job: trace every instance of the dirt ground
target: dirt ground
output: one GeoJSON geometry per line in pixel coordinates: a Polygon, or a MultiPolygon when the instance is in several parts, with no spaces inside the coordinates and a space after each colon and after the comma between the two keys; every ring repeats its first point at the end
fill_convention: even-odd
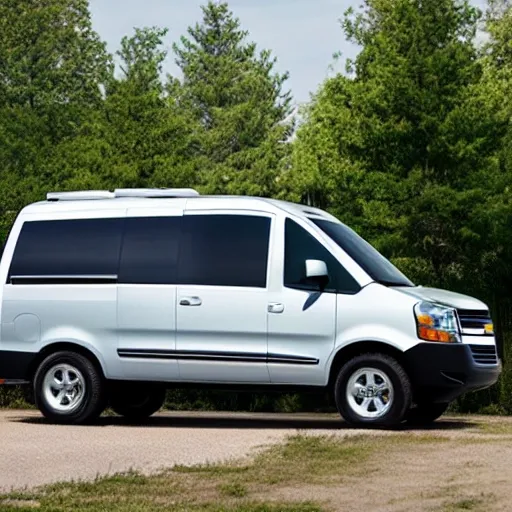
{"type": "Polygon", "coordinates": [[[369,437],[369,443],[374,446],[373,436],[379,436],[379,443],[370,457],[351,474],[337,478],[328,485],[316,485],[296,486],[277,490],[272,496],[279,501],[311,501],[324,504],[326,509],[344,512],[355,511],[404,512],[419,511],[512,511],[512,418],[474,417],[452,417],[441,420],[430,429],[404,430],[397,432],[367,431],[359,434],[356,430],[337,434],[369,437]]]}
{"type": "MultiPolygon", "coordinates": [[[[140,425],[130,425],[117,418],[103,418],[98,425],[86,427],[53,426],[43,421],[36,412],[4,411],[0,413],[0,487],[3,492],[59,481],[92,480],[97,476],[135,469],[147,475],[178,464],[193,468],[197,464],[226,464],[196,477],[204,479],[204,489],[226,489],[234,504],[258,502],[286,504],[310,502],[330,511],[387,511],[391,512],[430,511],[512,511],[512,418],[463,416],[442,418],[430,428],[382,431],[351,429],[334,415],[274,415],[218,413],[163,413],[140,425]],[[326,441],[319,447],[296,441],[293,454],[285,451],[287,439],[319,436],[326,441]],[[253,467],[246,476],[226,470],[234,460],[252,461],[253,467]]],[[[164,488],[180,476],[174,472],[163,481],[164,488]]],[[[162,485],[155,481],[154,489],[162,485]]]]}

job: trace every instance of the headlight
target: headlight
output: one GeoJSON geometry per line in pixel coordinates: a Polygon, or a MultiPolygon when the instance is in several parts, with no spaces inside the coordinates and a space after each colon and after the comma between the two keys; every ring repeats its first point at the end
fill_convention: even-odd
{"type": "Polygon", "coordinates": [[[459,326],[455,310],[452,308],[428,302],[421,302],[415,305],[414,309],[417,325],[418,337],[423,340],[433,342],[456,343],[461,342],[459,326]]]}

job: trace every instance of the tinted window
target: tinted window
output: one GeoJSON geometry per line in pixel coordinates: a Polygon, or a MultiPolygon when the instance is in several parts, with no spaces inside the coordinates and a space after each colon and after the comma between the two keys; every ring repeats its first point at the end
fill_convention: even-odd
{"type": "Polygon", "coordinates": [[[414,286],[412,282],[404,275],[389,261],[372,246],[348,227],[341,223],[317,219],[310,219],[320,228],[352,258],[370,277],[376,281],[386,285],[405,286],[414,286]]]}
{"type": "Polygon", "coordinates": [[[190,215],[184,217],[182,244],[180,255],[179,277],[181,284],[256,287],[266,287],[267,266],[270,228],[270,219],[265,217],[236,215],[190,215]]]}
{"type": "Polygon", "coordinates": [[[14,253],[9,275],[20,276],[73,276],[114,275],[118,274],[118,269],[123,223],[123,219],[82,219],[78,220],[40,221],[24,222],[14,253]]]}
{"type": "Polygon", "coordinates": [[[176,280],[180,233],[182,217],[147,217],[145,218],[127,218],[126,222],[121,261],[119,279],[120,283],[167,284],[175,284],[176,280]]]}
{"type": "Polygon", "coordinates": [[[285,286],[294,288],[305,289],[311,289],[311,285],[306,283],[306,260],[311,259],[321,260],[325,262],[327,266],[329,275],[329,282],[325,291],[345,293],[356,293],[360,288],[358,284],[329,251],[304,229],[291,219],[287,219],[285,226],[285,258],[284,281],[285,286]]]}

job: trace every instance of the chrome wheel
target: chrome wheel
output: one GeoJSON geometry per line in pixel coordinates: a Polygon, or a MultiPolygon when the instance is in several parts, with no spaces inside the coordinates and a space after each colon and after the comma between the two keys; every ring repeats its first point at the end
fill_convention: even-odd
{"type": "Polygon", "coordinates": [[[394,391],[392,383],[389,377],[383,371],[373,368],[365,367],[367,368],[361,368],[354,372],[348,381],[346,392],[346,396],[347,402],[351,409],[361,418],[378,418],[384,416],[388,411],[392,405],[394,397],[394,391]]]}
{"type": "Polygon", "coordinates": [[[70,413],[77,409],[84,400],[86,389],[84,377],[78,369],[68,364],[58,364],[50,369],[46,374],[43,381],[43,395],[49,407],[61,413],[70,413]]]}

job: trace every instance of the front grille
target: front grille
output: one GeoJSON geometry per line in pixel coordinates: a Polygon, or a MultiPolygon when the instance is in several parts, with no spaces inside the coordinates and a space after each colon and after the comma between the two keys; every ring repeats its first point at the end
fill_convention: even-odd
{"type": "Polygon", "coordinates": [[[493,345],[469,345],[471,350],[474,361],[478,364],[489,365],[496,365],[498,362],[496,347],[493,345]]]}
{"type": "Polygon", "coordinates": [[[488,335],[492,336],[492,333],[486,333],[485,328],[486,325],[492,324],[492,320],[488,311],[482,310],[465,310],[459,309],[457,312],[463,334],[468,335],[484,336],[488,335]]]}

